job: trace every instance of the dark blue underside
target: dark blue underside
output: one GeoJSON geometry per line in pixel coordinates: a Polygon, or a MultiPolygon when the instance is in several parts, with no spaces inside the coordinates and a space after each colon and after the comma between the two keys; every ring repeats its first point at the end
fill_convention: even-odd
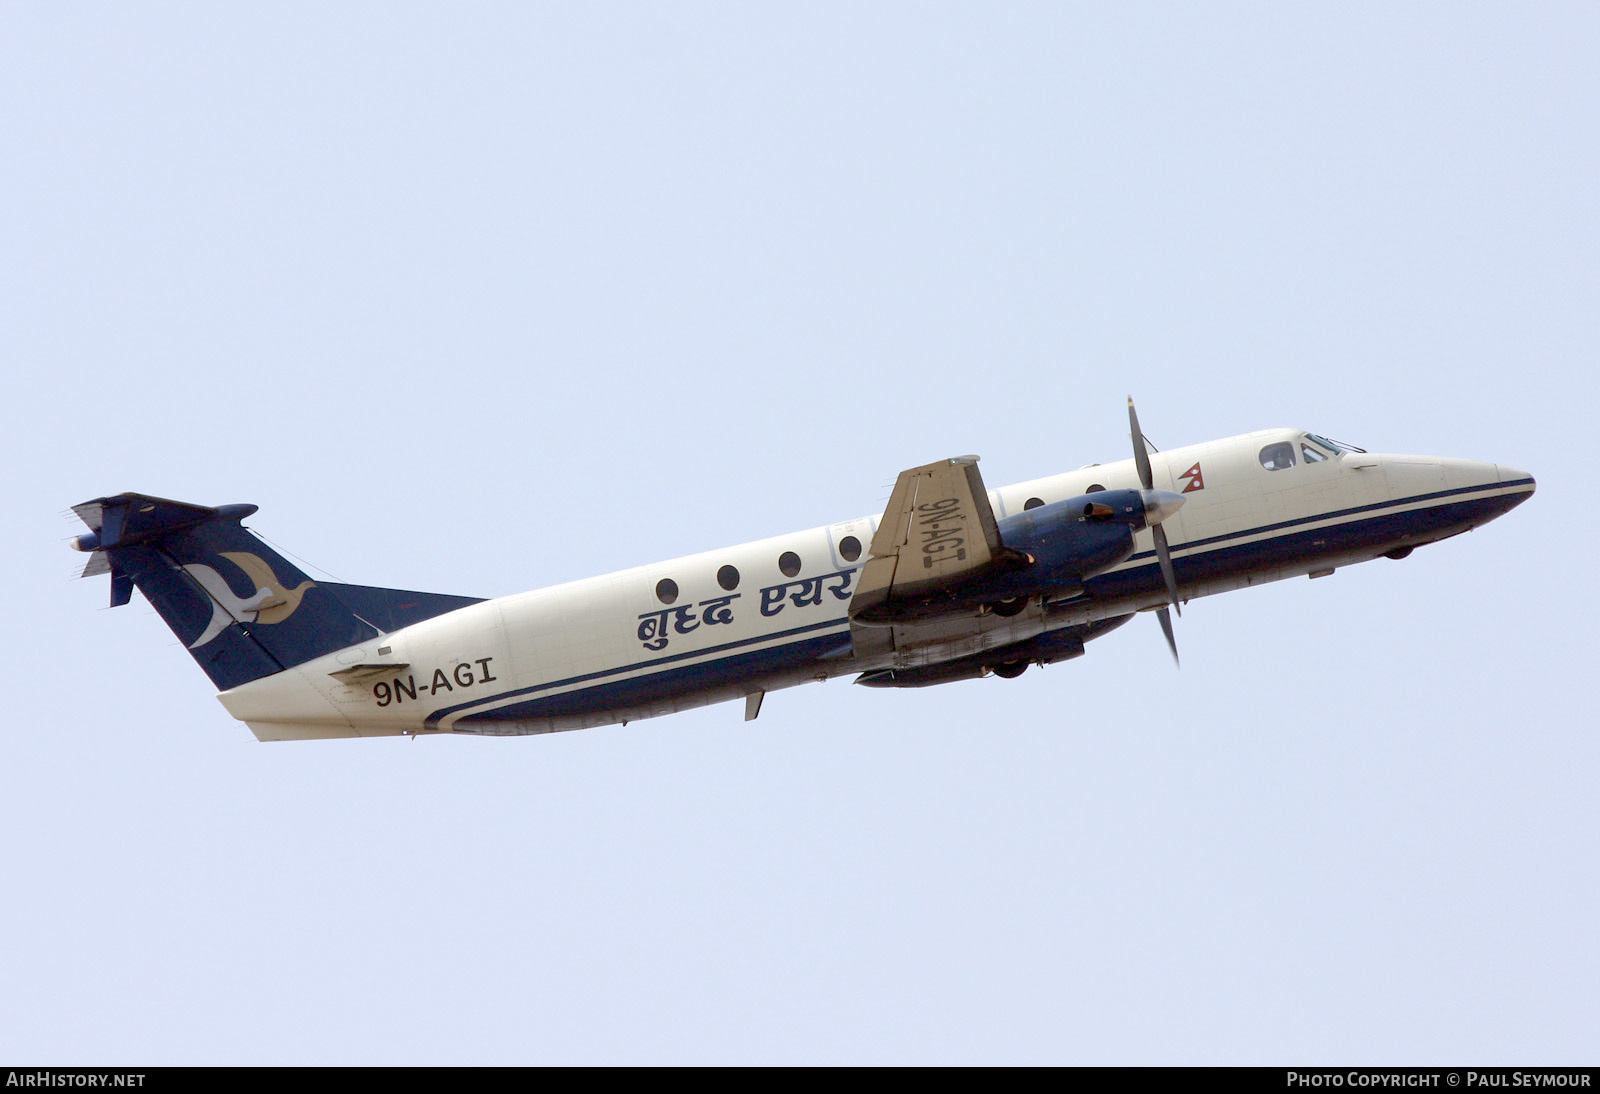
{"type": "MultiPolygon", "coordinates": [[[[805,636],[775,647],[731,653],[711,661],[665,669],[642,676],[606,682],[608,677],[649,667],[650,662],[561,680],[520,691],[530,699],[480,714],[462,716],[455,727],[469,731],[473,725],[511,720],[569,717],[613,710],[644,708],[670,702],[689,694],[728,687],[804,669],[830,654],[849,652],[848,624],[843,620],[834,620],[788,633],[810,632],[805,636]],[[537,694],[590,680],[595,684],[552,696],[537,694]]],[[[725,650],[781,639],[782,635],[772,635],[726,645],[725,650]]],[[[433,726],[461,706],[443,709],[429,716],[426,724],[433,726]]],[[[701,650],[662,661],[715,654],[716,650],[701,650]]]]}
{"type": "MultiPolygon", "coordinates": [[[[848,626],[842,618],[786,632],[796,640],[759,650],[740,649],[784,638],[784,634],[770,635],[556,681],[496,697],[526,694],[527,700],[489,711],[461,716],[455,727],[464,731],[495,722],[567,717],[668,704],[697,692],[738,686],[798,670],[848,646],[848,626]],[[725,651],[728,655],[694,664],[680,664],[626,679],[613,679],[619,675],[725,651]],[[540,694],[584,684],[589,684],[557,695],[540,694]]],[[[1413,498],[1251,529],[1172,547],[1179,586],[1254,572],[1264,573],[1295,565],[1306,566],[1366,549],[1377,553],[1408,537],[1440,538],[1486,522],[1527,499],[1528,493],[1520,493],[1440,504],[1425,509],[1375,515],[1337,525],[1292,532],[1293,526],[1424,500],[1413,498]],[[1197,547],[1282,529],[1282,533],[1269,539],[1185,555],[1197,547]]],[[[1132,557],[1148,563],[1088,580],[1084,595],[1066,602],[1069,607],[1148,594],[1163,588],[1163,580],[1149,551],[1132,557]]],[[[430,728],[455,711],[482,704],[480,700],[440,710],[428,718],[430,728]]]]}

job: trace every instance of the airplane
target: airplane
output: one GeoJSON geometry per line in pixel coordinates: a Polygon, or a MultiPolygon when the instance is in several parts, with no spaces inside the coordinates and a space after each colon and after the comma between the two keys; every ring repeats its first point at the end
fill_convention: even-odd
{"type": "Polygon", "coordinates": [[[989,676],[1004,678],[1081,656],[1087,643],[1146,611],[1155,613],[1176,661],[1172,613],[1192,599],[1301,575],[1317,577],[1375,558],[1403,559],[1416,548],[1475,528],[1525,501],[1536,490],[1533,476],[1501,465],[1450,458],[1380,455],[1300,429],[1270,429],[1159,453],[1145,439],[1129,398],[1133,458],[988,491],[972,455],[942,459],[901,472],[882,514],[492,600],[313,580],[243,527],[256,505],[200,506],[131,492],[72,507],[90,529],[71,545],[90,554],[83,575],[110,574],[112,606],[125,605],[139,588],[219,690],[220,703],[262,741],[388,736],[519,735],[600,727],[741,699],[751,721],[770,691],[849,674],[871,687],[920,687],[989,676]]]}

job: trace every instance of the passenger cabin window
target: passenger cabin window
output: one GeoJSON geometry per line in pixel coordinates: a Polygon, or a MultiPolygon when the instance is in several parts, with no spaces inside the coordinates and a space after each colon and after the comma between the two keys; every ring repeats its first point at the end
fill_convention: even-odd
{"type": "Polygon", "coordinates": [[[675,582],[669,578],[663,578],[657,584],[655,590],[656,597],[663,604],[673,604],[677,598],[679,590],[675,582]]]}
{"type": "Polygon", "coordinates": [[[1318,462],[1322,462],[1328,459],[1328,456],[1313,446],[1302,442],[1300,447],[1304,459],[1307,464],[1318,462]]]}
{"type": "Polygon", "coordinates": [[[1295,465],[1294,446],[1286,441],[1266,446],[1260,452],[1259,457],[1261,465],[1267,470],[1274,471],[1291,468],[1295,465]]]}
{"type": "Polygon", "coordinates": [[[1036,497],[1031,497],[1024,502],[1023,510],[1029,510],[1045,505],[1044,501],[1040,498],[1036,497]]]}
{"type": "Polygon", "coordinates": [[[786,551],[781,554],[778,561],[779,570],[787,577],[795,577],[801,569],[801,561],[798,555],[791,551],[786,551]]]}
{"type": "Polygon", "coordinates": [[[726,591],[732,591],[737,588],[740,580],[739,570],[731,565],[724,565],[717,571],[717,580],[722,589],[726,591]]]}
{"type": "Polygon", "coordinates": [[[852,535],[847,535],[839,542],[838,547],[840,555],[846,562],[854,562],[860,557],[862,546],[858,538],[852,535]]]}

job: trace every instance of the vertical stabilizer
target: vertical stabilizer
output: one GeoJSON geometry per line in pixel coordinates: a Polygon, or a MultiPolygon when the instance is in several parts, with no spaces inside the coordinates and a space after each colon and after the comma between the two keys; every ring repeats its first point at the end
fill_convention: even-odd
{"type": "Polygon", "coordinates": [[[75,547],[92,553],[84,574],[109,573],[112,580],[111,605],[125,604],[137,586],[219,689],[226,690],[371,638],[389,629],[401,608],[408,623],[476,602],[470,598],[317,583],[244,528],[240,522],[257,510],[253,504],[213,508],[129,493],[94,500],[72,508],[93,531],[77,539],[75,547]],[[366,614],[359,614],[339,594],[340,589],[359,589],[366,614]]]}

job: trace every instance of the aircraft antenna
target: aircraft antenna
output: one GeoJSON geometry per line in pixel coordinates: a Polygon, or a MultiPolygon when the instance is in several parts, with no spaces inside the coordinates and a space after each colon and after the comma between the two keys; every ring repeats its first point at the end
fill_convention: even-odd
{"type": "Polygon", "coordinates": [[[344,579],[307,559],[302,557],[253,528],[249,528],[250,532],[270,545],[278,551],[293,558],[307,567],[318,570],[326,577],[341,584],[351,584],[344,579]]]}

